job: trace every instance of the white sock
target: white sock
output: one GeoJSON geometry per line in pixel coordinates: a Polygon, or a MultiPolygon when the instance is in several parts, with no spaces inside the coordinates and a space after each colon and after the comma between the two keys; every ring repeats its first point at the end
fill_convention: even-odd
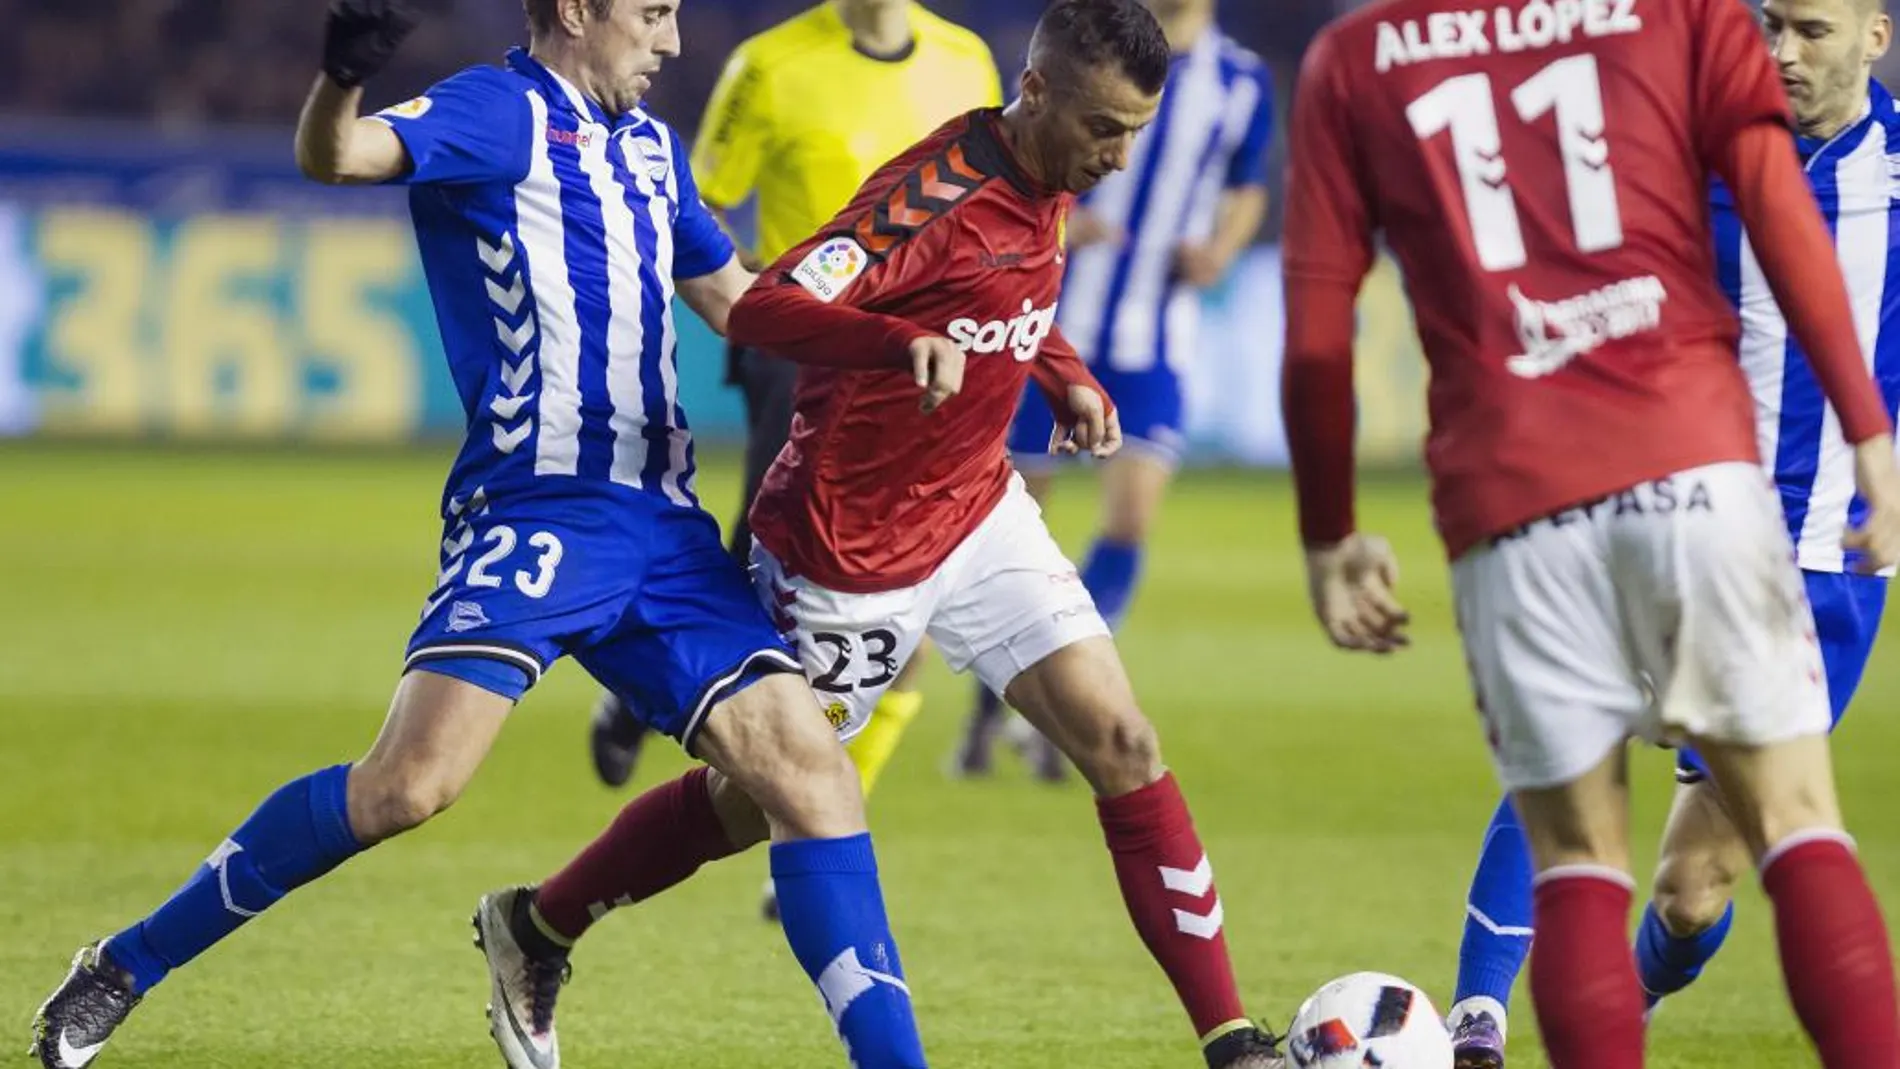
{"type": "Polygon", "coordinates": [[[1484,1013],[1490,1014],[1498,1026],[1501,1038],[1506,1038],[1508,1029],[1508,1015],[1504,1006],[1495,999],[1484,996],[1474,996],[1461,1001],[1452,1006],[1447,1018],[1448,1028],[1455,1030],[1462,1021],[1468,1016],[1484,1013]]]}

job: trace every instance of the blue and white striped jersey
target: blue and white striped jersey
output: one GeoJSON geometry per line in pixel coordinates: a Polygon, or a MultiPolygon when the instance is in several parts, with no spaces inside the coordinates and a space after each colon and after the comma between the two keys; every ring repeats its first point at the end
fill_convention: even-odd
{"type": "MultiPolygon", "coordinates": [[[[1739,354],[1756,402],[1758,438],[1764,461],[1778,488],[1802,569],[1838,573],[1849,563],[1841,542],[1847,528],[1864,520],[1866,507],[1855,491],[1853,458],[1839,425],[1767,284],[1726,189],[1718,181],[1712,192],[1712,217],[1720,282],[1739,312],[1742,328],[1739,354]]],[[[1868,111],[1861,119],[1825,142],[1801,138],[1799,148],[1812,188],[1834,237],[1865,359],[1879,384],[1890,415],[1900,409],[1900,160],[1900,112],[1890,94],[1875,81],[1868,111]]]]}
{"type": "Polygon", "coordinates": [[[1174,58],[1158,117],[1136,140],[1129,167],[1105,179],[1082,199],[1083,206],[1124,237],[1122,241],[1076,249],[1071,255],[1059,313],[1062,330],[1086,360],[1096,366],[1138,373],[1163,364],[1176,367],[1191,354],[1199,320],[1200,294],[1180,281],[1174,270],[1175,249],[1184,241],[1206,239],[1213,229],[1222,192],[1239,186],[1264,185],[1273,119],[1271,80],[1263,61],[1211,26],[1189,51],[1174,58]]]}
{"type": "Polygon", "coordinates": [[[468,438],[450,475],[445,500],[464,500],[480,487],[489,498],[559,476],[617,484],[685,506],[694,505],[692,439],[677,395],[674,281],[712,273],[732,258],[734,248],[700,201],[680,137],[641,109],[616,118],[519,48],[507,56],[507,68],[473,67],[431,88],[426,95],[378,113],[403,139],[412,160],[410,203],[420,251],[452,375],[468,418],[468,438]]]}

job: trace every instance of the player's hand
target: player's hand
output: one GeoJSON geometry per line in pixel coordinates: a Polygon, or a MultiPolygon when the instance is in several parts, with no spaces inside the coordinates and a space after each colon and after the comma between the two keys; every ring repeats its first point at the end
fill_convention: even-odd
{"type": "Polygon", "coordinates": [[[1073,455],[1086,451],[1098,458],[1106,458],[1118,452],[1123,442],[1118,413],[1109,408],[1103,396],[1096,389],[1083,385],[1069,385],[1066,395],[1067,406],[1075,418],[1072,424],[1057,423],[1051,438],[1050,452],[1059,455],[1073,455]]]}
{"type": "Polygon", "coordinates": [[[1199,242],[1184,242],[1176,249],[1175,270],[1180,280],[1191,287],[1203,289],[1216,285],[1225,273],[1227,266],[1210,244],[1199,242]]]}
{"type": "Polygon", "coordinates": [[[1077,250],[1095,245],[1110,244],[1121,244],[1125,239],[1125,234],[1121,229],[1110,224],[1097,213],[1078,207],[1071,211],[1066,229],[1066,249],[1077,250]]]}
{"type": "Polygon", "coordinates": [[[929,336],[911,341],[909,348],[916,385],[923,391],[919,409],[927,413],[932,412],[961,390],[964,376],[966,356],[958,346],[945,337],[929,336]]]}
{"type": "Polygon", "coordinates": [[[1389,544],[1380,537],[1354,534],[1331,546],[1309,548],[1306,554],[1310,595],[1317,617],[1335,645],[1345,649],[1385,654],[1411,644],[1406,631],[1410,616],[1397,600],[1398,562],[1389,544]]]}
{"type": "Polygon", "coordinates": [[[1868,503],[1868,515],[1863,524],[1847,533],[1844,542],[1846,548],[1863,555],[1857,569],[1871,574],[1900,562],[1900,465],[1896,464],[1893,439],[1883,435],[1855,446],[1857,488],[1861,497],[1868,503]]]}
{"type": "Polygon", "coordinates": [[[323,72],[343,88],[355,88],[382,70],[403,40],[417,25],[417,15],[409,0],[332,0],[326,24],[323,57],[323,72]]]}

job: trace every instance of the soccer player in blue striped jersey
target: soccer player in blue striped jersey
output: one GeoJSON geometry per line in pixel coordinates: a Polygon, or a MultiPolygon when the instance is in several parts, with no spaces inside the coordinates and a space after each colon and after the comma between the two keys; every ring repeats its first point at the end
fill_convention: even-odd
{"type": "MultiPolygon", "coordinates": [[[[1798,146],[1811,187],[1834,234],[1865,357],[1891,414],[1900,410],[1900,197],[1890,160],[1900,158],[1900,106],[1869,72],[1888,47],[1893,27],[1879,0],[1765,0],[1764,26],[1798,122],[1798,146]]],[[[1739,356],[1754,393],[1761,458],[1779,491],[1813,611],[1837,725],[1864,673],[1887,595],[1888,577],[1862,574],[1842,542],[1847,531],[1865,520],[1866,505],[1855,493],[1854,456],[1763,276],[1728,192],[1718,182],[1710,195],[1719,279],[1742,319],[1739,356]]],[[[1635,941],[1639,970],[1650,1006],[1691,984],[1724,941],[1733,918],[1732,887],[1749,870],[1749,856],[1696,752],[1685,749],[1677,755],[1679,788],[1665,833],[1653,894],[1635,941]]],[[[1505,1010],[1531,942],[1531,872],[1527,849],[1507,799],[1488,829],[1469,899],[1452,1025],[1457,1031],[1458,1069],[1497,1069],[1504,1064],[1505,1010]]]]}
{"type": "MultiPolygon", "coordinates": [[[[682,807],[707,815],[698,834],[678,836],[671,863],[685,873],[759,835],[723,821],[742,791],[768,816],[784,928],[794,955],[819,988],[856,1067],[925,1065],[876,870],[856,774],[782,638],[693,494],[694,452],[676,387],[674,296],[718,330],[752,278],[699,198],[680,138],[639,104],[655,72],[680,49],[675,0],[526,0],[532,44],[508,53],[506,68],[474,67],[379,115],[359,118],[362,83],[384,65],[416,19],[398,0],[333,0],[322,69],[297,129],[298,160],[307,174],[324,181],[407,183],[417,240],[469,433],[442,494],[441,562],[382,732],[365,757],[296,779],[268,797],[161,907],[128,928],[80,951],[68,977],[36,1015],[34,1050],[47,1069],[87,1066],[138,1002],[166,976],[287,895],[372,845],[418,825],[453,802],[491,747],[516,700],[565,654],[709,765],[672,785],[682,807]]],[[[553,1005],[565,972],[566,948],[537,924],[525,888],[484,897],[475,920],[491,979],[490,1031],[516,1069],[556,1069],[553,1005]]]]}
{"type": "MultiPolygon", "coordinates": [[[[1263,61],[1223,32],[1215,21],[1215,0],[1143,0],[1164,28],[1174,55],[1159,117],[1137,140],[1130,167],[1104,179],[1082,199],[1067,228],[1069,264],[1058,313],[1061,328],[1113,399],[1122,417],[1126,445],[1102,470],[1102,525],[1081,569],[1082,579],[1110,626],[1118,626],[1134,596],[1146,539],[1184,448],[1184,377],[1192,367],[1203,290],[1217,283],[1257,234],[1267,210],[1267,161],[1274,115],[1271,77],[1263,61]]],[[[1034,496],[1046,499],[1057,459],[1048,450],[1055,419],[1040,393],[1029,390],[1011,430],[1009,447],[1034,496]]],[[[1003,708],[997,696],[981,688],[953,769],[969,776],[985,772],[1003,708]]],[[[1042,739],[1030,737],[1034,764],[1041,777],[1057,780],[1066,771],[1059,754],[1042,739]]]]}

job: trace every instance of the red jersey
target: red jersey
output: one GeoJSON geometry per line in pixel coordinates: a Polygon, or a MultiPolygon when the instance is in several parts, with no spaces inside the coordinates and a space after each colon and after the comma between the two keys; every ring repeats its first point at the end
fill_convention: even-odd
{"type": "MultiPolygon", "coordinates": [[[[1328,287],[1357,286],[1373,260],[1373,233],[1381,229],[1400,265],[1430,368],[1428,459],[1438,526],[1454,557],[1479,540],[1578,503],[1692,466],[1757,457],[1750,394],[1734,354],[1738,324],[1717,283],[1706,205],[1709,175],[1742,132],[1765,123],[1786,129],[1789,114],[1778,75],[1747,9],[1735,0],[1384,0],[1334,23],[1312,44],[1296,97],[1285,245],[1291,315],[1310,314],[1328,287]]],[[[1307,519],[1309,542],[1341,536],[1337,520],[1307,519]]]]}
{"type": "Polygon", "coordinates": [[[1039,186],[1026,174],[999,133],[999,111],[983,110],[954,119],[873,175],[832,223],[769,267],[731,312],[730,338],[801,363],[790,437],[765,479],[749,515],[754,535],[791,571],[835,590],[864,594],[908,587],[926,579],[999,502],[1011,476],[1005,437],[1028,378],[1034,375],[1058,413],[1067,414],[1066,386],[1082,383],[1102,392],[1053,322],[1063,274],[1062,226],[1074,198],[1039,186]],[[923,413],[907,347],[915,338],[946,336],[969,356],[962,391],[931,413],[923,413]]]}

